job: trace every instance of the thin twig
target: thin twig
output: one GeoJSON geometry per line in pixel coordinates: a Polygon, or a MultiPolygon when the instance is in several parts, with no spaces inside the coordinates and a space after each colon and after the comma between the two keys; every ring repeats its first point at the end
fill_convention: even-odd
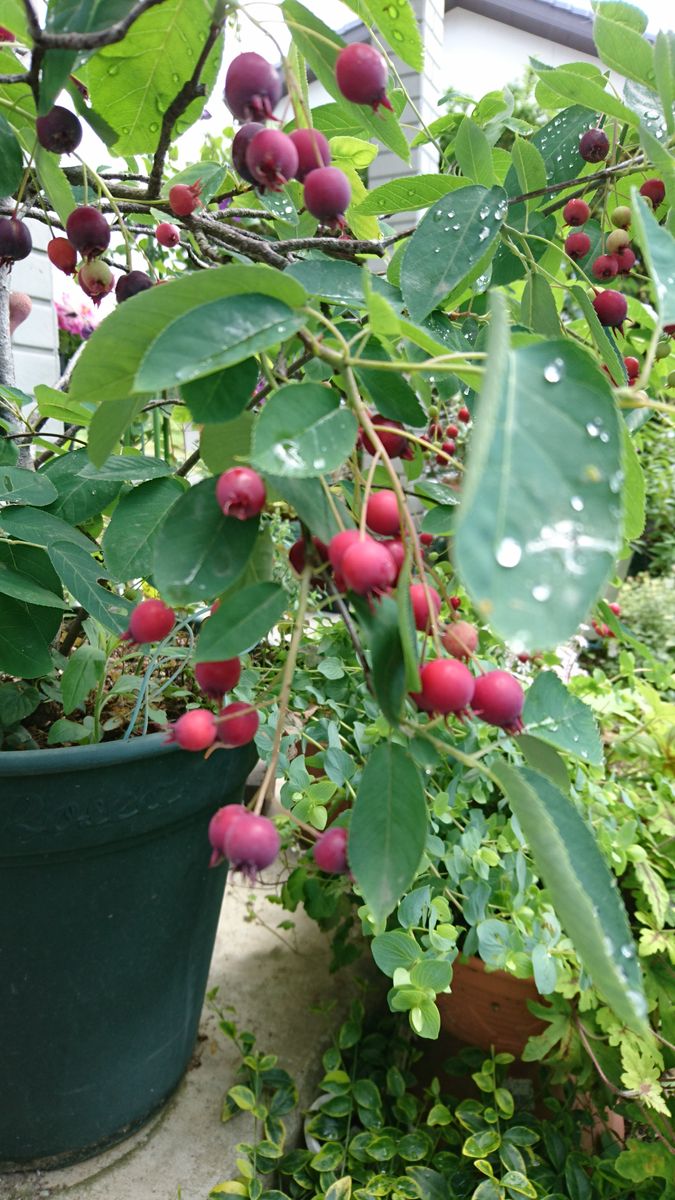
{"type": "Polygon", "coordinates": [[[77,51],[98,49],[121,41],[137,19],[150,9],[165,2],[165,0],[139,0],[123,18],[104,29],[88,33],[68,32],[54,33],[44,31],[41,27],[31,0],[23,0],[26,15],[32,38],[35,44],[45,50],[60,49],[77,51]]]}

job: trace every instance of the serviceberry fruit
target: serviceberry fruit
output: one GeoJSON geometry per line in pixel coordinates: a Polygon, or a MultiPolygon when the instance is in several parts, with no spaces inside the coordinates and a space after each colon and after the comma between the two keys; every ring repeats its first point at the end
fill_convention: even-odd
{"type": "Polygon", "coordinates": [[[607,289],[596,294],[592,303],[597,316],[603,326],[621,329],[627,313],[627,301],[622,294],[614,290],[607,289]]]}
{"type": "Polygon", "coordinates": [[[9,298],[9,319],[10,335],[13,335],[16,329],[30,316],[33,306],[31,297],[25,293],[12,291],[9,298]]]}
{"type": "Polygon", "coordinates": [[[318,169],[329,165],[332,157],[329,144],[324,134],[313,128],[298,128],[290,133],[290,137],[294,144],[298,155],[298,166],[295,177],[302,183],[310,173],[318,169]]]}
{"type": "Polygon", "coordinates": [[[366,522],[369,528],[374,532],[384,536],[392,536],[400,533],[400,514],[396,494],[391,490],[383,489],[370,495],[366,505],[366,522]]]}
{"type": "Polygon", "coordinates": [[[615,229],[608,236],[606,242],[606,250],[608,254],[615,254],[625,247],[629,245],[630,241],[630,237],[628,233],[625,229],[615,229]]]}
{"type": "Polygon", "coordinates": [[[577,261],[583,258],[589,253],[591,246],[591,238],[584,232],[577,232],[568,235],[565,240],[564,247],[565,251],[573,260],[577,261]]]}
{"type": "Polygon", "coordinates": [[[457,413],[457,417],[461,422],[466,424],[471,421],[471,415],[470,410],[465,406],[461,406],[457,413]]]}
{"type": "MultiPolygon", "coordinates": [[[[400,422],[384,418],[379,413],[371,414],[371,420],[376,429],[378,437],[387,455],[391,458],[399,457],[404,458],[412,457],[408,440],[397,431],[405,429],[400,422]]],[[[372,456],[375,452],[375,448],[367,433],[362,429],[360,433],[360,441],[366,452],[372,456]]]]}
{"type": "MultiPolygon", "coordinates": [[[[416,629],[423,632],[428,631],[431,626],[431,613],[423,583],[414,583],[409,587],[409,592],[414,622],[416,629]]],[[[431,603],[431,607],[437,617],[441,607],[441,597],[435,588],[427,585],[427,590],[431,603]]]]}
{"type": "Polygon", "coordinates": [[[171,248],[180,244],[181,237],[179,228],[170,222],[162,222],[155,228],[155,236],[159,244],[166,248],[171,248]]]}
{"type": "Polygon", "coordinates": [[[22,221],[14,217],[0,217],[0,265],[4,266],[16,261],[24,260],[30,253],[32,248],[32,238],[27,225],[22,221]]]}
{"type": "Polygon", "coordinates": [[[246,165],[257,184],[278,192],[295,175],[298,168],[298,155],[294,144],[290,137],[278,129],[263,129],[254,135],[246,150],[246,165]]]}
{"type": "Polygon", "coordinates": [[[451,608],[455,611],[460,610],[462,601],[460,597],[456,595],[450,596],[450,604],[451,608]]]}
{"type": "Polygon", "coordinates": [[[624,362],[629,380],[632,381],[637,378],[640,372],[640,367],[639,360],[632,356],[624,356],[624,362]]]}
{"type": "Polygon", "coordinates": [[[389,590],[395,582],[397,572],[394,560],[386,545],[366,536],[350,545],[343,554],[339,570],[348,588],[360,595],[381,594],[389,590]]]}
{"type": "Polygon", "coordinates": [[[449,654],[458,659],[467,659],[472,656],[478,646],[478,632],[472,624],[464,621],[456,621],[444,628],[441,637],[441,641],[449,654]]]}
{"type": "Polygon", "coordinates": [[[264,58],[255,52],[244,52],[236,57],[231,63],[227,71],[225,83],[224,98],[229,110],[241,121],[264,121],[273,117],[273,109],[281,97],[282,87],[278,71],[264,58]]]}
{"type": "Polygon", "coordinates": [[[359,42],[345,46],[338,55],[335,66],[338,87],[343,96],[348,100],[358,104],[370,105],[376,112],[380,105],[390,110],[392,106],[386,95],[388,72],[386,61],[380,53],[371,45],[359,42]]]}
{"type": "Polygon", "coordinates": [[[86,258],[96,257],[104,252],[108,247],[111,235],[110,228],[104,216],[96,209],[90,206],[83,205],[76,208],[70,213],[66,223],[66,234],[68,239],[76,249],[86,258]]]}
{"type": "Polygon", "coordinates": [[[250,143],[257,133],[265,129],[265,125],[259,122],[251,121],[242,126],[234,136],[231,149],[233,166],[242,179],[251,184],[256,185],[257,181],[250,171],[246,163],[246,153],[250,143]]]}
{"type": "Polygon", "coordinates": [[[232,467],[219,476],[216,487],[216,499],[224,515],[241,520],[247,520],[258,515],[265,505],[266,499],[265,484],[256,471],[248,467],[232,467]]]}
{"type": "Polygon", "coordinates": [[[241,819],[231,821],[225,833],[223,845],[225,853],[233,869],[241,871],[249,880],[254,881],[259,872],[271,864],[277,856],[280,846],[280,839],[275,826],[269,818],[245,810],[241,819]]]}
{"type": "Polygon", "coordinates": [[[77,264],[77,253],[74,247],[68,239],[64,237],[57,237],[50,240],[47,244],[47,254],[49,259],[52,264],[67,275],[73,275],[77,264]]]}
{"type": "Polygon", "coordinates": [[[471,703],[474,694],[475,680],[465,665],[454,658],[432,660],[423,666],[420,673],[422,691],[411,695],[418,708],[424,711],[443,715],[463,713],[471,703]]]}
{"type": "Polygon", "coordinates": [[[610,218],[611,222],[615,227],[625,229],[629,227],[631,223],[632,215],[630,208],[626,206],[618,206],[612,213],[610,218]]]}
{"type": "Polygon", "coordinates": [[[36,131],[38,140],[41,146],[51,152],[58,154],[72,153],[80,143],[83,133],[82,126],[77,116],[69,110],[59,105],[55,105],[46,115],[37,117],[36,122],[36,131]]]}
{"type": "Polygon", "coordinates": [[[171,187],[168,195],[169,205],[174,215],[185,217],[191,215],[200,205],[201,181],[197,180],[193,185],[176,184],[171,187]]]}
{"type": "Polygon", "coordinates": [[[399,538],[391,538],[383,543],[386,547],[394,560],[396,570],[395,583],[397,580],[405,560],[406,552],[406,548],[404,542],[399,538]]]}
{"type": "Polygon", "coordinates": [[[630,247],[626,246],[616,253],[618,264],[618,271],[622,274],[629,274],[636,261],[636,255],[630,247]]]}
{"type": "Polygon", "coordinates": [[[235,701],[225,706],[220,710],[217,728],[217,736],[219,741],[229,749],[246,745],[253,741],[259,727],[259,717],[257,711],[245,702],[235,701]]]}
{"type": "Polygon", "coordinates": [[[620,605],[616,602],[611,602],[608,606],[610,610],[614,615],[619,616],[621,615],[621,609],[620,605]]]}
{"type": "Polygon", "coordinates": [[[448,438],[455,439],[458,435],[459,431],[457,426],[454,424],[449,424],[446,429],[445,433],[448,438]]]}
{"type": "Polygon", "coordinates": [[[216,721],[213,713],[206,709],[192,709],[183,714],[170,728],[168,741],[175,742],[183,749],[190,751],[203,751],[212,745],[216,738],[217,730],[216,721]]]}
{"type": "Polygon", "coordinates": [[[347,177],[338,167],[325,166],[310,172],[305,181],[303,191],[304,204],[307,211],[324,225],[335,228],[345,228],[345,213],[351,199],[351,186],[347,177]]]}
{"type": "Polygon", "coordinates": [[[657,178],[653,178],[645,181],[639,189],[641,195],[651,202],[654,209],[658,208],[665,198],[665,186],[662,180],[657,178]]]}
{"type": "Polygon", "coordinates": [[[211,662],[197,663],[194,668],[195,678],[201,690],[208,696],[221,701],[224,695],[235,687],[239,681],[241,672],[241,664],[239,658],[234,658],[211,662]]]}
{"type": "Polygon", "coordinates": [[[604,254],[595,259],[591,267],[591,272],[594,277],[598,279],[607,280],[615,277],[618,272],[619,264],[617,255],[613,254],[604,254]]]}
{"type": "Polygon", "coordinates": [[[587,203],[581,198],[573,198],[568,201],[563,209],[563,218],[566,223],[571,226],[581,226],[589,219],[590,213],[590,209],[587,203]]]}
{"type": "Polygon", "coordinates": [[[666,341],[661,341],[656,344],[655,357],[658,362],[670,356],[670,344],[666,341]]]}
{"type": "Polygon", "coordinates": [[[115,291],[117,302],[121,303],[143,291],[147,290],[153,287],[153,281],[145,272],[138,270],[132,270],[118,279],[115,291]]]}
{"type": "Polygon", "coordinates": [[[582,158],[587,162],[596,163],[605,159],[609,152],[609,140],[603,130],[596,128],[592,128],[584,133],[581,138],[579,144],[579,152],[582,158]]]}
{"type": "Polygon", "coordinates": [[[342,560],[346,550],[360,539],[360,535],[358,529],[347,529],[333,536],[328,547],[328,555],[330,563],[335,573],[340,573],[342,560]]]}
{"type": "Polygon", "coordinates": [[[419,537],[420,542],[424,547],[428,547],[432,545],[434,540],[434,535],[429,533],[421,533],[419,537]]]}
{"type": "Polygon", "coordinates": [[[326,830],[317,840],[313,848],[313,856],[319,869],[329,874],[344,874],[348,872],[347,848],[348,844],[348,832],[346,828],[340,827],[334,827],[326,830]]]}
{"type": "Polygon", "coordinates": [[[213,850],[209,866],[214,867],[223,862],[225,854],[224,847],[225,839],[232,824],[243,816],[249,815],[248,810],[235,802],[219,808],[210,821],[208,829],[208,837],[213,850]]]}
{"type": "Polygon", "coordinates": [[[122,640],[127,640],[137,644],[145,644],[150,642],[161,641],[168,636],[174,627],[176,619],[174,611],[160,599],[147,599],[140,602],[131,612],[127,631],[122,636],[122,640]]]}
{"type": "Polygon", "coordinates": [[[97,307],[103,298],[110,293],[115,285],[112,272],[107,264],[102,260],[98,259],[83,263],[77,276],[77,283],[97,307]]]}
{"type": "Polygon", "coordinates": [[[505,729],[510,732],[520,732],[523,727],[521,717],[524,704],[524,693],[520,682],[510,673],[500,670],[493,670],[477,678],[475,682],[475,690],[471,706],[475,714],[485,722],[505,729]]]}
{"type": "Polygon", "coordinates": [[[452,456],[455,454],[456,448],[456,443],[452,438],[443,442],[441,448],[445,455],[452,456]]]}
{"type": "Polygon", "coordinates": [[[5,42],[16,42],[16,35],[10,30],[6,27],[0,25],[0,43],[5,42]]]}

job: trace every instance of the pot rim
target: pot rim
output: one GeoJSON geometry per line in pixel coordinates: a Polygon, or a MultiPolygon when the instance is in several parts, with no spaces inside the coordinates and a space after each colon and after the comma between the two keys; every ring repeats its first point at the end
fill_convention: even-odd
{"type": "Polygon", "coordinates": [[[144,758],[151,758],[180,751],[177,744],[168,742],[164,731],[137,736],[126,741],[119,740],[79,746],[49,748],[21,751],[0,751],[0,778],[52,774],[103,768],[144,758]]]}

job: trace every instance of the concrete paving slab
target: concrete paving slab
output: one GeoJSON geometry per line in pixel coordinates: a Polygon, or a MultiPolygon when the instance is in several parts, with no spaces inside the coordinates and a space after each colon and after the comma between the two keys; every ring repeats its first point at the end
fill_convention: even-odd
{"type": "MultiPolygon", "coordinates": [[[[253,888],[237,877],[227,885],[208,988],[218,987],[218,1002],[238,1027],[255,1033],[259,1050],[280,1055],[280,1062],[297,1081],[303,1107],[312,1101],[321,1071],[321,1055],[359,989],[357,979],[362,970],[370,974],[368,953],[353,971],[330,975],[330,942],[301,909],[291,916],[266,899],[277,887],[274,875],[253,888]],[[275,927],[284,919],[294,920],[294,931],[280,931],[275,927]]],[[[0,1175],[0,1200],[150,1200],[207,1200],[211,1187],[236,1174],[235,1145],[250,1138],[252,1121],[243,1113],[224,1125],[219,1121],[223,1093],[234,1083],[239,1053],[218,1028],[218,1018],[205,1006],[194,1058],[183,1082],[165,1109],[131,1139],[84,1163],[58,1171],[0,1175]]],[[[298,1123],[288,1117],[289,1145],[298,1135],[298,1123]]]]}

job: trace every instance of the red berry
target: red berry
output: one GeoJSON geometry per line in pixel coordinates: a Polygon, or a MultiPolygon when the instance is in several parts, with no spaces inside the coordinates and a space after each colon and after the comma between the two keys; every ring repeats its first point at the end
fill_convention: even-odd
{"type": "Polygon", "coordinates": [[[445,433],[448,438],[455,439],[458,435],[459,431],[457,426],[454,424],[449,424],[446,429],[445,433]]]}
{"type": "Polygon", "coordinates": [[[240,818],[249,815],[248,810],[235,802],[219,808],[211,819],[208,829],[208,837],[213,850],[209,866],[216,866],[224,860],[224,845],[227,834],[232,824],[240,818]]]}
{"type": "Polygon", "coordinates": [[[176,618],[173,610],[160,599],[148,599],[140,602],[131,612],[128,629],[122,639],[138,644],[164,640],[174,627],[176,618]]]}
{"type": "Polygon", "coordinates": [[[179,229],[174,225],[168,222],[162,222],[155,228],[155,235],[158,243],[164,247],[169,248],[175,247],[179,244],[181,239],[179,229]]]}
{"type": "Polygon", "coordinates": [[[115,291],[117,302],[121,303],[142,291],[146,290],[153,287],[153,281],[145,272],[138,270],[133,270],[121,276],[118,280],[115,291]]]}
{"type": "Polygon", "coordinates": [[[175,215],[184,217],[192,214],[200,205],[201,183],[198,179],[193,185],[176,184],[171,187],[168,196],[170,208],[175,215]]]}
{"type": "Polygon", "coordinates": [[[388,72],[386,61],[380,53],[369,44],[357,42],[346,46],[339,53],[335,65],[338,88],[346,99],[355,103],[369,105],[375,110],[381,105],[391,110],[392,106],[386,95],[388,72]]]}
{"type": "Polygon", "coordinates": [[[445,455],[451,456],[455,454],[456,449],[456,445],[454,440],[448,440],[443,443],[441,448],[445,455]]]}
{"type": "Polygon", "coordinates": [[[51,152],[58,154],[65,154],[73,152],[81,142],[83,132],[81,123],[76,115],[64,107],[56,105],[45,115],[36,118],[36,131],[38,140],[41,146],[51,152]]]}
{"type": "Polygon", "coordinates": [[[196,664],[194,670],[196,681],[203,692],[210,697],[221,700],[225,694],[235,687],[239,681],[241,672],[241,664],[239,659],[235,657],[230,659],[196,664]]]}
{"type": "Polygon", "coordinates": [[[471,415],[470,410],[465,406],[461,406],[457,413],[457,419],[464,423],[469,423],[471,420],[471,415]]]}
{"type": "Polygon", "coordinates": [[[266,493],[265,484],[256,471],[247,467],[233,467],[224,472],[218,480],[216,487],[216,499],[224,515],[241,520],[246,520],[258,515],[265,505],[266,493]]]}
{"type": "Polygon", "coordinates": [[[324,225],[343,228],[345,224],[344,214],[351,200],[351,186],[347,177],[339,168],[326,166],[310,172],[304,183],[303,196],[305,208],[324,225]]]}
{"type": "Polygon", "coordinates": [[[313,855],[316,863],[320,870],[333,874],[343,874],[348,872],[347,850],[348,840],[348,832],[346,828],[340,827],[334,827],[327,830],[319,837],[313,848],[313,855]]]}
{"type": "Polygon", "coordinates": [[[16,35],[5,26],[0,26],[0,42],[16,42],[16,35]]]}
{"type": "Polygon", "coordinates": [[[14,217],[0,217],[0,266],[7,265],[12,262],[23,260],[29,255],[32,248],[32,238],[27,225],[22,221],[14,217]]]}
{"type": "Polygon", "coordinates": [[[436,659],[423,666],[420,675],[422,686],[421,692],[412,694],[412,698],[420,709],[429,712],[444,715],[461,713],[470,705],[474,694],[475,680],[465,665],[453,659],[436,659]]]}
{"type": "Polygon", "coordinates": [[[75,249],[69,240],[63,237],[57,237],[50,240],[47,245],[47,252],[50,262],[56,267],[68,275],[72,275],[75,270],[77,262],[77,254],[75,249]]]}
{"type": "Polygon", "coordinates": [[[280,99],[282,89],[279,74],[273,66],[259,54],[252,52],[246,52],[238,55],[231,63],[227,71],[225,83],[224,98],[229,110],[241,121],[263,121],[272,118],[274,107],[280,99]]]}
{"type": "Polygon", "coordinates": [[[242,179],[251,184],[256,184],[256,180],[249,170],[246,164],[246,154],[249,144],[257,133],[265,129],[265,125],[259,122],[251,121],[242,126],[234,136],[231,149],[233,166],[242,179]]]}
{"type": "Polygon", "coordinates": [[[212,745],[216,738],[217,729],[214,715],[210,710],[202,709],[192,709],[183,714],[171,727],[169,740],[177,742],[181,748],[190,751],[202,751],[212,745]]]}
{"type": "Polygon", "coordinates": [[[639,189],[641,195],[648,199],[652,204],[653,208],[658,208],[665,198],[665,186],[662,180],[657,178],[653,178],[645,181],[639,189]]]}
{"type": "Polygon", "coordinates": [[[78,272],[77,279],[78,284],[89,298],[93,300],[95,307],[99,305],[102,299],[112,291],[114,286],[114,277],[107,263],[101,260],[92,260],[83,264],[78,272]]]}
{"type": "Polygon", "coordinates": [[[433,534],[427,533],[421,533],[419,538],[420,542],[423,546],[427,547],[433,544],[434,538],[433,534]]]}
{"type": "Polygon", "coordinates": [[[293,131],[289,135],[295,146],[298,154],[298,168],[296,172],[296,178],[302,183],[311,172],[329,165],[332,157],[328,141],[323,133],[313,128],[300,128],[293,131]]]}
{"type": "Polygon", "coordinates": [[[627,313],[627,302],[624,296],[615,290],[608,289],[596,294],[593,300],[593,307],[600,322],[603,326],[616,328],[620,329],[627,313]]]}
{"type": "Polygon", "coordinates": [[[223,846],[226,856],[235,870],[239,870],[251,880],[255,879],[258,872],[271,864],[277,856],[280,846],[279,836],[275,826],[269,818],[251,813],[246,809],[241,819],[231,821],[225,833],[223,846]]]}
{"type": "Polygon", "coordinates": [[[607,280],[616,276],[619,268],[618,258],[616,254],[605,254],[596,258],[591,267],[591,272],[595,278],[600,279],[607,280]]]}
{"type": "Polygon", "coordinates": [[[304,538],[300,538],[294,542],[289,551],[289,560],[291,565],[298,575],[301,575],[305,567],[306,561],[306,547],[304,538]]]}
{"type": "Polygon", "coordinates": [[[450,605],[455,612],[461,608],[461,599],[458,595],[454,595],[450,597],[450,605]]]}
{"type": "Polygon", "coordinates": [[[519,732],[522,728],[521,714],[524,704],[524,693],[521,685],[517,679],[509,673],[501,670],[494,670],[479,677],[476,681],[472,707],[475,714],[487,723],[504,728],[511,732],[519,732]]]}
{"type": "Polygon", "coordinates": [[[616,256],[618,264],[618,271],[622,274],[629,274],[636,261],[636,255],[630,247],[627,246],[622,248],[617,252],[616,256]]]}
{"type": "Polygon", "coordinates": [[[383,543],[386,547],[394,560],[396,571],[395,583],[397,580],[405,560],[406,550],[404,542],[399,538],[392,538],[383,543]]]}
{"type": "Polygon", "coordinates": [[[258,712],[245,702],[236,701],[227,705],[220,710],[217,732],[218,740],[225,746],[229,748],[239,747],[250,743],[254,738],[257,732],[259,724],[258,712]]]}
{"type": "Polygon", "coordinates": [[[360,539],[360,535],[358,529],[347,529],[333,536],[328,547],[328,558],[335,573],[340,572],[342,560],[345,553],[348,548],[360,539]]]}
{"type": "Polygon", "coordinates": [[[580,139],[579,148],[579,152],[582,158],[587,162],[596,163],[606,159],[609,152],[609,140],[602,129],[592,128],[584,133],[580,139]]]}
{"type": "Polygon", "coordinates": [[[591,246],[591,238],[584,232],[576,232],[568,235],[565,241],[564,246],[565,251],[573,260],[578,261],[583,258],[589,253],[591,246]]]}
{"type": "Polygon", "coordinates": [[[360,595],[364,595],[372,593],[379,594],[390,589],[396,578],[396,565],[392,556],[386,546],[369,537],[364,537],[346,549],[341,561],[340,570],[348,588],[360,595]]]}
{"type": "Polygon", "coordinates": [[[478,645],[478,632],[472,624],[464,621],[456,621],[446,627],[442,632],[441,639],[445,648],[455,659],[467,659],[471,657],[478,645]]]}
{"type": "Polygon", "coordinates": [[[103,253],[109,245],[111,235],[109,226],[103,215],[96,209],[90,206],[80,206],[73,210],[67,219],[66,226],[66,232],[68,239],[77,250],[86,258],[94,257],[103,253]]]}
{"type": "Polygon", "coordinates": [[[620,616],[621,612],[621,607],[617,602],[613,602],[608,605],[610,610],[615,616],[620,616]]]}
{"type": "Polygon", "coordinates": [[[587,203],[583,200],[579,198],[575,198],[568,201],[563,209],[563,218],[567,225],[574,226],[581,226],[587,221],[590,215],[590,209],[587,203]]]}
{"type": "Polygon", "coordinates": [[[640,364],[638,359],[632,356],[624,356],[624,362],[629,380],[636,379],[640,372],[640,364]]]}
{"type": "MultiPolygon", "coordinates": [[[[406,457],[409,449],[409,444],[407,439],[399,434],[397,430],[403,430],[404,426],[399,422],[387,419],[376,413],[371,415],[371,420],[376,429],[377,434],[387,455],[392,458],[399,457],[406,457]]],[[[363,447],[369,455],[375,454],[375,449],[367,434],[361,429],[361,440],[363,447]]]]}
{"type": "Polygon", "coordinates": [[[368,526],[373,532],[386,536],[390,536],[400,533],[400,514],[396,495],[392,490],[384,489],[369,495],[366,507],[366,521],[368,526]]]}
{"type": "MultiPolygon", "coordinates": [[[[431,625],[430,610],[423,583],[415,583],[410,586],[409,592],[415,626],[418,631],[427,631],[431,625]]],[[[434,587],[427,585],[427,589],[431,602],[431,606],[437,617],[441,606],[441,597],[434,587]]]]}
{"type": "Polygon", "coordinates": [[[246,166],[257,183],[273,191],[278,191],[296,174],[298,167],[298,155],[294,144],[290,137],[278,129],[263,129],[254,135],[246,150],[246,166]]]}

